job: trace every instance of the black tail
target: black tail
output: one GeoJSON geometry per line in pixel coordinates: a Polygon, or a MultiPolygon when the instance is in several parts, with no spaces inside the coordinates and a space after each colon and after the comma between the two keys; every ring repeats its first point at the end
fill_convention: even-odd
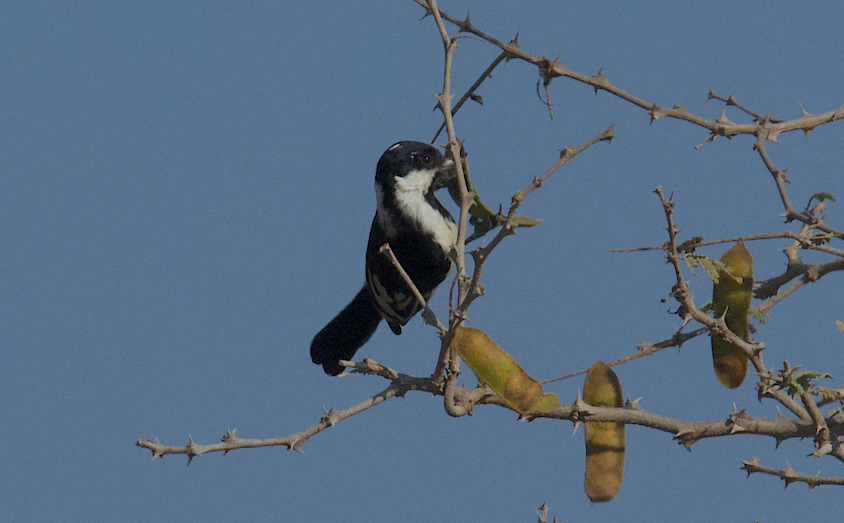
{"type": "Polygon", "coordinates": [[[380,322],[381,316],[374,306],[365,285],[351,302],[314,337],[310,350],[312,361],[317,364],[322,364],[326,373],[330,375],[336,375],[342,372],[345,368],[338,364],[340,360],[351,360],[357,350],[368,341],[380,322]]]}

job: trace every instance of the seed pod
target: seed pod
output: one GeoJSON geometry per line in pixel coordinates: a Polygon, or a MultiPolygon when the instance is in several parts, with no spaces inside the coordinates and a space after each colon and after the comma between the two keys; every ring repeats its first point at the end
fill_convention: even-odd
{"type": "MultiPolygon", "coordinates": [[[[625,445],[625,428],[623,423],[607,422],[585,422],[586,464],[584,486],[587,496],[594,502],[608,501],[614,498],[619,490],[623,480],[625,445]]],[[[593,406],[619,407],[623,405],[622,389],[617,376],[611,368],[601,361],[597,361],[590,367],[584,383],[583,398],[586,403],[593,406]]]]}
{"type": "MultiPolygon", "coordinates": [[[[746,342],[749,338],[748,313],[752,297],[753,267],[753,259],[741,240],[721,257],[720,261],[732,270],[732,275],[719,269],[719,281],[714,284],[713,299],[713,307],[715,318],[725,314],[725,322],[730,330],[746,342]]],[[[748,360],[745,352],[717,334],[711,334],[713,360],[716,377],[725,387],[735,388],[741,385],[747,372],[748,360]]]]}
{"type": "Polygon", "coordinates": [[[491,388],[513,408],[521,414],[547,412],[554,410],[559,404],[559,398],[554,394],[544,394],[541,384],[525,372],[514,358],[502,349],[482,330],[468,327],[459,327],[455,333],[452,346],[480,380],[491,388]]]}

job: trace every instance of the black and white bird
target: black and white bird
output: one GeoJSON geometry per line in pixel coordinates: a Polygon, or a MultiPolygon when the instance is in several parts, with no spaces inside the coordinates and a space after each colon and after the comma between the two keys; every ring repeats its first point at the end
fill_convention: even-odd
{"type": "Polygon", "coordinates": [[[382,245],[388,243],[401,265],[425,299],[430,299],[439,284],[446,278],[452,267],[450,253],[456,241],[457,227],[452,217],[435,197],[434,192],[448,183],[453,176],[453,161],[446,158],[433,146],[421,142],[401,141],[388,148],[378,162],[375,179],[376,213],[372,223],[366,254],[365,284],[352,301],[314,337],[310,349],[312,361],[322,365],[327,374],[336,375],[343,371],[340,360],[351,360],[355,353],[372,335],[383,317],[396,335],[401,334],[401,329],[422,307],[387,255],[379,251],[382,245]]]}

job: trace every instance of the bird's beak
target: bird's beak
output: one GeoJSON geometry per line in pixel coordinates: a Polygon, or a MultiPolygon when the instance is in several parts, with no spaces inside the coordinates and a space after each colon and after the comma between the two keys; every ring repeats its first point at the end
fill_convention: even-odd
{"type": "Polygon", "coordinates": [[[434,191],[440,188],[446,187],[448,184],[454,177],[455,172],[454,163],[452,159],[449,158],[444,160],[444,161],[439,168],[438,168],[430,189],[434,191]]]}

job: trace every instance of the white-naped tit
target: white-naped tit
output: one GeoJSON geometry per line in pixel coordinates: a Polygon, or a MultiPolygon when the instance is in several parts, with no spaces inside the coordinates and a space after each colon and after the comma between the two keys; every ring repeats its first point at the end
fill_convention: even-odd
{"type": "Polygon", "coordinates": [[[453,162],[429,144],[412,141],[403,141],[390,146],[382,155],[377,165],[375,179],[376,213],[372,223],[366,253],[365,275],[366,283],[349,304],[314,337],[310,349],[312,362],[322,365],[327,374],[336,375],[344,371],[339,360],[350,360],[361,346],[367,342],[383,318],[397,336],[402,328],[420,309],[421,305],[388,256],[380,251],[383,244],[388,243],[402,267],[425,299],[429,301],[438,285],[448,276],[453,264],[450,254],[457,239],[457,227],[451,215],[435,197],[434,191],[445,186],[454,176],[453,162]]]}

